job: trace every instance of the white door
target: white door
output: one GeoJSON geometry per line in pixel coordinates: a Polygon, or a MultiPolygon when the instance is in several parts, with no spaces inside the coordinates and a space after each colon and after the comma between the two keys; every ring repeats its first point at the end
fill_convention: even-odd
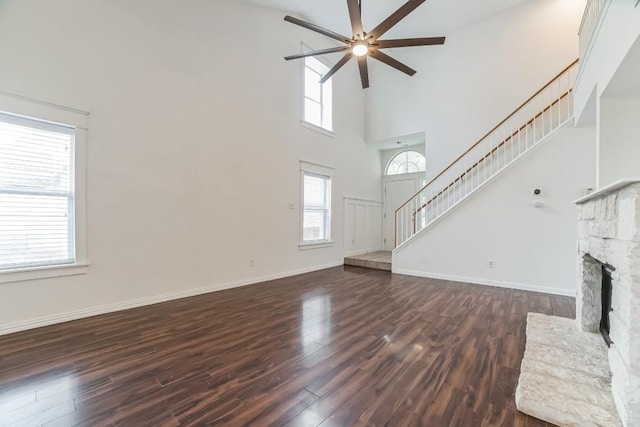
{"type": "Polygon", "coordinates": [[[406,178],[408,179],[389,180],[384,182],[384,198],[385,232],[384,249],[389,251],[395,249],[395,210],[398,208],[412,196],[413,196],[418,189],[419,180],[415,178],[406,178]]]}

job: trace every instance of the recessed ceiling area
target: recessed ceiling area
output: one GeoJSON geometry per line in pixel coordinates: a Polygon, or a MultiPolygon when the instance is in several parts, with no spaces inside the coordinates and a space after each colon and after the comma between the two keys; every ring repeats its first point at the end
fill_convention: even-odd
{"type": "Polygon", "coordinates": [[[415,146],[419,145],[424,147],[425,141],[425,132],[419,132],[413,134],[405,135],[372,142],[368,144],[376,147],[381,150],[387,150],[415,146]]]}
{"type": "MultiPolygon", "coordinates": [[[[511,8],[530,0],[428,0],[406,18],[401,24],[389,31],[389,35],[396,37],[407,37],[437,35],[455,31],[503,12],[511,8]]],[[[316,24],[348,36],[352,34],[345,0],[235,0],[242,2],[283,11],[283,17],[285,12],[295,14],[316,24]]],[[[362,0],[361,6],[364,28],[372,28],[404,4],[406,0],[362,0]]]]}

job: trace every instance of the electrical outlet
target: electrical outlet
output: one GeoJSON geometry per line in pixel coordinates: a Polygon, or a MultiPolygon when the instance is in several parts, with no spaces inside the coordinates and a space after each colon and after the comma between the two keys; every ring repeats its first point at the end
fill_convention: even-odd
{"type": "Polygon", "coordinates": [[[488,263],[488,267],[490,268],[494,268],[495,266],[494,262],[493,260],[489,260],[488,263]]]}
{"type": "Polygon", "coordinates": [[[253,259],[249,259],[249,265],[250,267],[254,267],[254,261],[253,259]]]}

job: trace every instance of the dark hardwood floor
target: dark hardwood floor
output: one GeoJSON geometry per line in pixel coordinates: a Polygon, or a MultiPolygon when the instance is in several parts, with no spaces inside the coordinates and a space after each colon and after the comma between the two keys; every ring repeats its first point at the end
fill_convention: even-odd
{"type": "Polygon", "coordinates": [[[198,426],[202,425],[261,426],[544,426],[548,424],[517,412],[513,399],[525,340],[525,319],[528,311],[574,317],[574,302],[572,298],[397,275],[354,267],[339,267],[318,272],[72,322],[0,337],[0,426],[198,426]]]}

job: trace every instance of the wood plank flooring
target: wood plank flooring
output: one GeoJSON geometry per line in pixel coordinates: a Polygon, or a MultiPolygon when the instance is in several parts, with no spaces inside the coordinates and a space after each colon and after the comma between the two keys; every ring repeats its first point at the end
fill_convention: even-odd
{"type": "Polygon", "coordinates": [[[404,276],[355,267],[339,267],[255,285],[66,323],[0,337],[0,426],[205,426],[212,425],[247,426],[547,426],[543,422],[516,412],[513,398],[525,341],[525,321],[527,311],[574,317],[573,298],[404,276]]]}

